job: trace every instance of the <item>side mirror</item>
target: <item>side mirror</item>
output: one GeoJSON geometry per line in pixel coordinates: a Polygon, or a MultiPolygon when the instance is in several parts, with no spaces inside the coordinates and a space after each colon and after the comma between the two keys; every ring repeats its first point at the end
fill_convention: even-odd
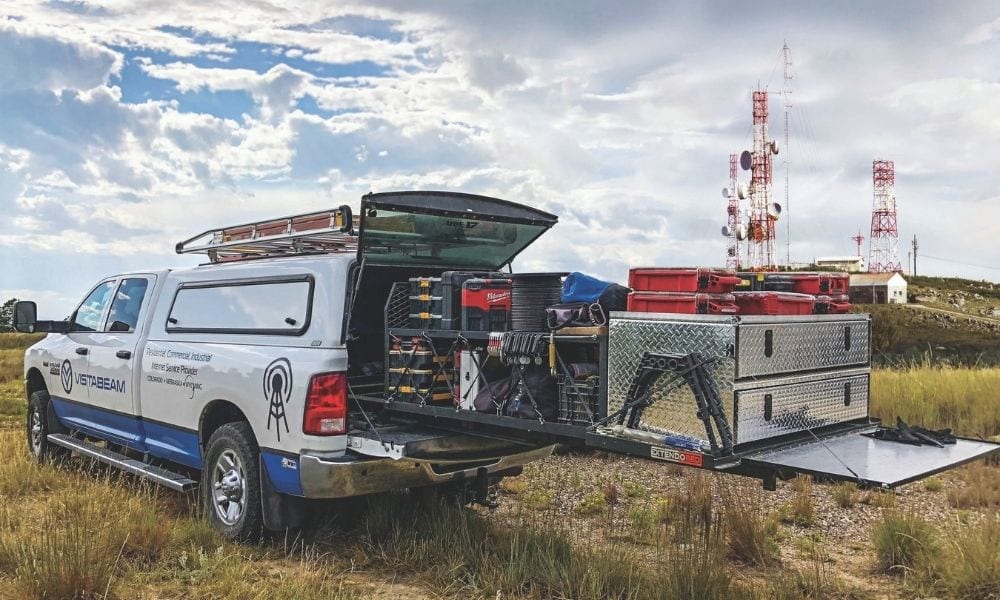
{"type": "Polygon", "coordinates": [[[37,307],[35,302],[31,301],[19,301],[14,304],[13,317],[13,327],[17,332],[26,333],[34,333],[36,330],[37,314],[37,307]]]}

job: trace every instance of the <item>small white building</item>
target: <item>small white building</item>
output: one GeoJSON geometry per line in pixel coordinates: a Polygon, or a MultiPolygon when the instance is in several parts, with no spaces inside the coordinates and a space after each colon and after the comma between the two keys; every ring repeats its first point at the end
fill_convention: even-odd
{"type": "Polygon", "coordinates": [[[815,258],[815,266],[828,268],[851,273],[861,272],[865,269],[864,264],[864,258],[859,256],[841,256],[837,257],[825,257],[815,258]]]}
{"type": "Polygon", "coordinates": [[[885,304],[890,303],[903,304],[907,303],[907,282],[899,272],[890,273],[855,273],[850,275],[850,300],[856,304],[885,304]]]}

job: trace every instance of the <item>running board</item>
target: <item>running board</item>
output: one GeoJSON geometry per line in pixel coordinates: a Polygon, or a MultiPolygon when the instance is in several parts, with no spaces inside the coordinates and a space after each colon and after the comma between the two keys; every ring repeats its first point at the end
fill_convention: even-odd
{"type": "Polygon", "coordinates": [[[121,454],[66,434],[48,434],[47,438],[49,442],[71,450],[82,455],[143,478],[178,492],[187,492],[196,486],[197,482],[177,473],[129,458],[121,454]]]}

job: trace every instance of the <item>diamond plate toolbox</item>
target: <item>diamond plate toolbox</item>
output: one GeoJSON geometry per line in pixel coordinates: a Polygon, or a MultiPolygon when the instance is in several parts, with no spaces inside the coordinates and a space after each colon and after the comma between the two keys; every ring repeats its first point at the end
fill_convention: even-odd
{"type": "Polygon", "coordinates": [[[741,317],[736,336],[736,378],[769,376],[806,370],[816,370],[868,365],[870,359],[869,352],[870,320],[868,315],[851,314],[808,317],[741,317]]]}
{"type": "Polygon", "coordinates": [[[734,435],[736,443],[745,443],[861,418],[868,417],[869,397],[869,374],[867,368],[829,373],[767,379],[766,386],[760,387],[763,380],[750,383],[737,383],[734,395],[735,412],[734,435]]]}
{"type": "MultiPolygon", "coordinates": [[[[718,390],[724,413],[734,431],[735,445],[829,424],[868,416],[869,317],[865,314],[792,317],[744,317],[614,312],[609,325],[608,378],[608,415],[621,409],[644,353],[701,354],[718,390]],[[851,399],[845,405],[845,383],[850,389],[851,399]],[[770,396],[765,418],[765,395],[770,396]]],[[[669,378],[665,378],[652,389],[652,405],[644,410],[639,428],[662,433],[675,432],[708,442],[704,424],[698,417],[694,394],[684,385],[669,385],[669,378]]]]}

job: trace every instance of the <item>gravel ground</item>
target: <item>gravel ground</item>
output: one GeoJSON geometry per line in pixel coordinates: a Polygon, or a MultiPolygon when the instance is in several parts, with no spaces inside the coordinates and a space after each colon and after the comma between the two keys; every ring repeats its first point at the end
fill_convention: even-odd
{"type": "MultiPolygon", "coordinates": [[[[788,507],[796,493],[793,482],[779,482],[775,492],[760,491],[759,482],[742,477],[701,471],[676,465],[596,452],[554,455],[547,460],[528,466],[521,477],[506,480],[502,486],[502,505],[491,517],[565,528],[583,545],[608,544],[640,544],[627,530],[631,508],[654,505],[667,496],[687,496],[697,478],[706,478],[711,483],[715,507],[721,506],[721,490],[734,489],[760,499],[764,512],[777,514],[788,513],[788,507]],[[581,514],[579,507],[589,497],[607,496],[617,496],[613,509],[599,507],[593,514],[581,514]]],[[[886,598],[904,597],[899,579],[874,573],[874,553],[869,534],[886,510],[893,510],[920,515],[939,527],[981,519],[990,509],[959,510],[949,505],[947,490],[963,487],[967,466],[936,476],[942,485],[935,491],[928,491],[922,481],[898,488],[895,494],[854,490],[854,505],[839,507],[833,496],[832,484],[813,484],[810,495],[814,509],[813,523],[805,526],[784,521],[779,532],[780,568],[816,568],[817,562],[846,587],[865,597],[886,598]]],[[[742,567],[735,570],[737,576],[747,578],[766,577],[768,572],[742,567]]],[[[1000,467],[990,468],[1000,478],[1000,467]]]]}

